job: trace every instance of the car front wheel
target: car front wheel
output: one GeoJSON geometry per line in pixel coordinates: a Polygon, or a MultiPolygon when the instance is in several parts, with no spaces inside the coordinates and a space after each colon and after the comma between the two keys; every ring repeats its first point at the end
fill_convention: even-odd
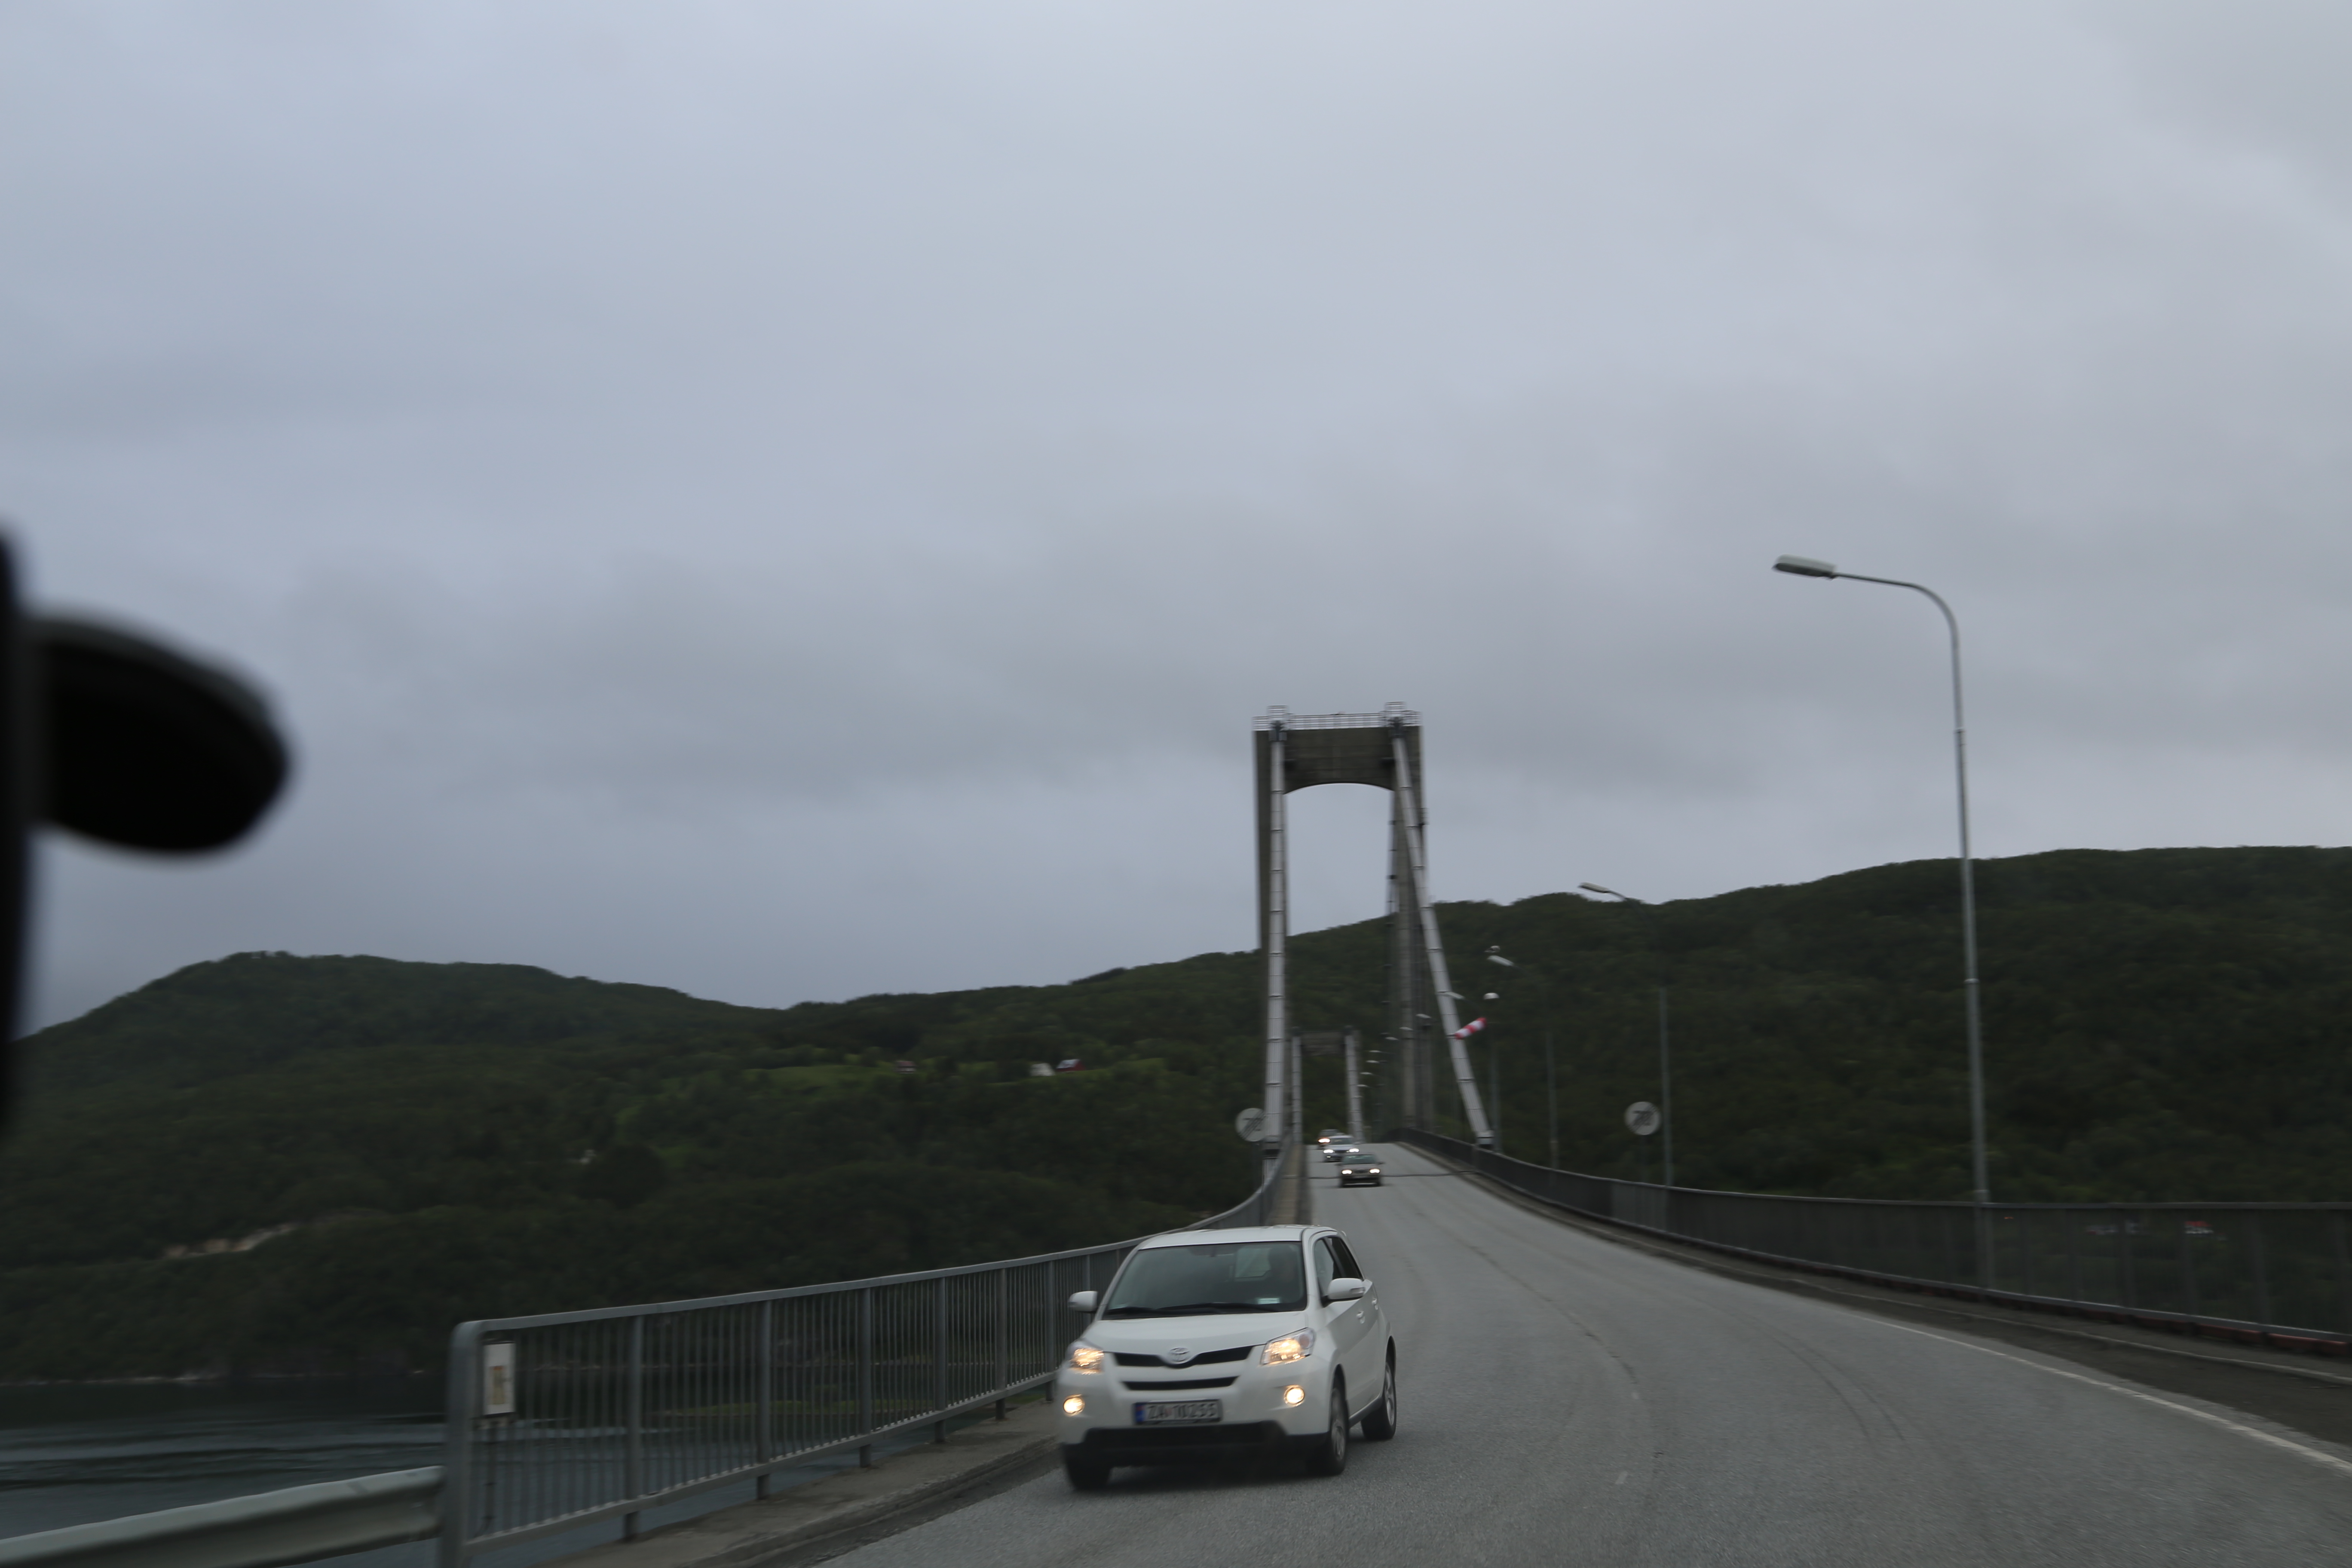
{"type": "Polygon", "coordinates": [[[1392,1352],[1387,1364],[1381,1398],[1378,1404],[1361,1418],[1363,1436],[1368,1440],[1385,1441],[1394,1436],[1397,1426],[1398,1411],[1394,1360],[1392,1352]]]}
{"type": "Polygon", "coordinates": [[[1337,1476],[1343,1472],[1347,1463],[1349,1419],[1346,1405],[1344,1380],[1336,1374],[1333,1378],[1328,1432],[1309,1451],[1307,1465],[1309,1473],[1319,1476],[1337,1476]]]}
{"type": "Polygon", "coordinates": [[[1065,1446],[1063,1454],[1066,1474],[1073,1489],[1083,1490],[1101,1489],[1108,1483],[1111,1468],[1108,1463],[1086,1452],[1079,1447],[1065,1446]]]}

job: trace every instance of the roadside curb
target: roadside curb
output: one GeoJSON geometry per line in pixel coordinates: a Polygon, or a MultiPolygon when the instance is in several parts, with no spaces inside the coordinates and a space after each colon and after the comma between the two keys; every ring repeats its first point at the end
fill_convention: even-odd
{"type": "Polygon", "coordinates": [[[945,1511],[958,1498],[1051,1457],[1059,1447],[1049,1404],[1042,1402],[1015,1409],[1003,1422],[982,1421],[951,1435],[944,1444],[926,1445],[879,1460],[873,1468],[825,1477],[763,1500],[739,1504],[647,1532],[635,1541],[611,1542],[551,1560],[540,1568],[752,1568],[835,1546],[847,1551],[860,1533],[887,1534],[927,1510],[945,1511]]]}

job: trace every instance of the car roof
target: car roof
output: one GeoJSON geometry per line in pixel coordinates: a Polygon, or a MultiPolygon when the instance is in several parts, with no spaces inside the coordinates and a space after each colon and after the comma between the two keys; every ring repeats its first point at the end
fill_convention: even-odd
{"type": "Polygon", "coordinates": [[[1169,1232],[1145,1239],[1138,1244],[1136,1250],[1166,1247],[1244,1242],[1294,1241],[1331,1230],[1329,1226],[1289,1225],[1266,1226],[1169,1232]]]}

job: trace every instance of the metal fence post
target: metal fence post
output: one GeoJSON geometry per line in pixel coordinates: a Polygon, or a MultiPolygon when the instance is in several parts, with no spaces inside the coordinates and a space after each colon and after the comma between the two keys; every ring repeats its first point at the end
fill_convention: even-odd
{"type": "Polygon", "coordinates": [[[2341,1329],[2347,1333],[2352,1333],[2352,1260],[2347,1260],[2345,1212],[2339,1209],[2331,1211],[2331,1240],[2337,1278],[2341,1329]]]}
{"type": "MultiPolygon", "coordinates": [[[[755,1450],[758,1462],[766,1463],[774,1454],[773,1427],[774,1342],[774,1300],[762,1301],[758,1320],[760,1342],[757,1362],[758,1390],[756,1399],[756,1420],[755,1450]]],[[[755,1481],[755,1496],[764,1498],[769,1494],[771,1473],[763,1469],[755,1481]]]]}
{"type": "Polygon", "coordinates": [[[934,1411],[943,1414],[936,1427],[935,1440],[944,1444],[947,1436],[944,1414],[949,1403],[949,1293],[947,1278],[943,1275],[937,1280],[934,1306],[934,1411]]]}
{"type": "Polygon", "coordinates": [[[2248,1226],[2248,1236],[2253,1268],[2255,1303],[2258,1327],[2266,1334],[2271,1327],[2272,1316],[2266,1268],[2266,1260],[2259,1211],[2248,1210],[2242,1214],[2248,1226]]]}
{"type": "Polygon", "coordinates": [[[472,1488],[472,1435],[479,1383],[477,1361],[481,1331],[478,1322],[466,1322],[453,1330],[449,1347],[445,1396],[444,1481],[441,1530],[437,1543],[437,1568],[463,1568],[470,1523],[472,1488]]]}
{"type": "Polygon", "coordinates": [[[2115,1231],[2117,1248],[2120,1304],[2128,1309],[2136,1307],[2136,1288],[2132,1240],[2135,1226],[2126,1211],[2112,1211],[2116,1216],[2115,1231]]]}
{"type": "Polygon", "coordinates": [[[2200,1315],[2188,1220],[2183,1217],[2178,1219],[2179,1232],[2177,1249],[2181,1278],[2182,1302],[2186,1308],[2186,1314],[2193,1322],[2200,1315]]]}
{"type": "MultiPolygon", "coordinates": [[[[1010,1382],[1010,1320],[1008,1274],[1005,1268],[995,1269],[995,1352],[994,1387],[1003,1392],[1010,1382]]],[[[999,1414],[1002,1418],[1003,1407],[1000,1399],[999,1414]]]]}
{"type": "MultiPolygon", "coordinates": [[[[634,1499],[644,1495],[642,1433],[643,1424],[644,1332],[646,1319],[642,1314],[631,1318],[627,1375],[624,1488],[626,1498],[634,1499]]],[[[623,1539],[634,1542],[639,1534],[640,1512],[633,1510],[624,1514],[623,1539]]]]}
{"type": "Polygon", "coordinates": [[[2080,1215],[2076,1211],[2060,1210],[2060,1217],[2065,1227],[2068,1268],[2071,1300],[2078,1303],[2084,1300],[2085,1294],[2082,1277],[2079,1237],[2081,1229],[2080,1215]]]}
{"type": "MultiPolygon", "coordinates": [[[[860,1290],[858,1329],[857,1410],[858,1432],[870,1435],[874,1428],[873,1373],[874,1343],[874,1288],[868,1287],[860,1290]]],[[[869,1443],[859,1447],[860,1468],[872,1468],[872,1448],[869,1443]]]]}

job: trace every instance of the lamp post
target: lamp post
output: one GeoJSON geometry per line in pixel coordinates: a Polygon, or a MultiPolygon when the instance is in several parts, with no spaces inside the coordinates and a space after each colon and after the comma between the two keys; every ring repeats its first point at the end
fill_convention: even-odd
{"type": "MultiPolygon", "coordinates": [[[[1949,636],[1963,923],[1964,989],[1971,1122],[1974,1200],[1980,1209],[1990,1202],[1980,1022],[1979,991],[1959,632],[1955,613],[1939,595],[1919,584],[1842,572],[1830,563],[1784,554],[1775,563],[1775,571],[1823,580],[1843,578],[1905,588],[1920,593],[1935,604],[1946,620],[1949,636]]],[[[1983,1243],[1980,1215],[1979,1255],[1980,1274],[1990,1280],[1990,1258],[1983,1243]]]]}
{"type": "MultiPolygon", "coordinates": [[[[1544,1030],[1547,1101],[1548,1150],[1550,1168],[1559,1169],[1557,1117],[1557,1088],[1552,1029],[1548,1023],[1544,1030]]],[[[1549,986],[1537,971],[1524,968],[1502,953],[1498,946],[1490,946],[1485,955],[1488,962],[1525,975],[1540,988],[1548,1005],[1551,1000],[1549,986]]]]}
{"type": "Polygon", "coordinates": [[[1670,1188],[1675,1184],[1668,994],[1665,973],[1665,957],[1654,908],[1642,900],[1596,883],[1580,883],[1580,889],[1615,899],[1642,911],[1648,924],[1657,976],[1661,1091],[1661,1124],[1664,1185],[1670,1188]]]}

